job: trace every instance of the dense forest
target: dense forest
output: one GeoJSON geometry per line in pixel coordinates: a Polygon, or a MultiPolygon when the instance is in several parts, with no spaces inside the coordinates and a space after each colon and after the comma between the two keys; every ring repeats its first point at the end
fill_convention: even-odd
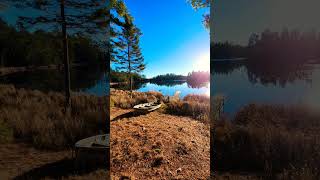
{"type": "Polygon", "coordinates": [[[213,59],[230,59],[235,58],[246,57],[247,55],[247,48],[243,46],[234,44],[229,42],[222,42],[224,43],[218,42],[220,43],[213,43],[211,46],[211,51],[213,55],[213,59]]]}
{"type": "MultiPolygon", "coordinates": [[[[0,18],[0,67],[32,66],[51,65],[55,65],[62,64],[62,52],[61,34],[57,32],[47,32],[39,30],[34,32],[20,31],[15,28],[10,26],[0,18]]],[[[76,35],[69,36],[69,54],[71,63],[76,63],[95,64],[105,62],[106,54],[101,47],[89,38],[75,34],[76,35]]]]}
{"type": "Polygon", "coordinates": [[[169,74],[154,76],[156,77],[151,78],[150,81],[154,81],[158,82],[165,81],[182,81],[187,79],[187,77],[182,75],[178,75],[171,73],[167,73],[169,74]]]}
{"type": "Polygon", "coordinates": [[[211,45],[212,59],[224,59],[244,57],[257,60],[267,60],[268,62],[273,61],[278,62],[295,61],[303,61],[307,59],[313,58],[320,57],[320,34],[315,31],[303,32],[296,30],[291,31],[285,28],[280,32],[273,32],[268,29],[259,34],[255,33],[251,34],[248,40],[248,44],[245,46],[234,44],[228,42],[222,43],[215,43],[211,45]]]}
{"type": "MultiPolygon", "coordinates": [[[[129,82],[129,76],[128,72],[120,71],[115,70],[111,68],[110,71],[110,82],[129,82]]],[[[131,75],[134,82],[140,82],[145,80],[145,76],[142,75],[138,73],[132,73],[131,75]]]]}

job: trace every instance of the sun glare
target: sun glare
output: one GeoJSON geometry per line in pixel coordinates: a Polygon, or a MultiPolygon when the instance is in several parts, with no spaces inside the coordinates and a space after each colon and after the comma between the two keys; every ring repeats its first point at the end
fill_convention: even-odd
{"type": "Polygon", "coordinates": [[[210,97],[210,81],[208,84],[208,87],[205,93],[205,95],[210,97]]]}
{"type": "Polygon", "coordinates": [[[200,54],[197,58],[196,56],[195,61],[193,65],[193,69],[196,71],[210,71],[210,54],[208,53],[204,53],[200,54]]]}

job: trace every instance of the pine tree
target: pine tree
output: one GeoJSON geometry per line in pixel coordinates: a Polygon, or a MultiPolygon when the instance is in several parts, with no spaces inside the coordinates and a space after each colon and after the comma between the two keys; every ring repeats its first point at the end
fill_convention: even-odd
{"type": "Polygon", "coordinates": [[[114,43],[113,55],[114,59],[113,60],[117,65],[117,70],[123,70],[127,71],[129,79],[130,85],[130,91],[132,91],[133,82],[132,75],[134,73],[140,73],[145,69],[145,65],[144,60],[139,43],[140,36],[142,35],[140,29],[136,27],[133,23],[133,17],[128,14],[124,14],[124,21],[122,24],[120,29],[115,33],[117,36],[113,38],[112,42],[114,43]]]}

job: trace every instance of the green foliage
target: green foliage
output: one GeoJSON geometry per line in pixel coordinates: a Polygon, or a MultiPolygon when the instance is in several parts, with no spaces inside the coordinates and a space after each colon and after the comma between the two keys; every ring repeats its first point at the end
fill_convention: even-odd
{"type": "Polygon", "coordinates": [[[191,3],[192,7],[197,10],[197,9],[202,8],[210,7],[210,0],[188,0],[189,3],[191,3]]]}
{"type": "Polygon", "coordinates": [[[182,80],[186,80],[186,76],[173,74],[174,73],[170,73],[163,75],[159,75],[151,79],[151,81],[169,81],[182,80]]]}
{"type": "MultiPolygon", "coordinates": [[[[195,10],[201,9],[202,8],[206,8],[210,7],[213,2],[213,0],[187,0],[195,10]]],[[[207,13],[203,15],[203,23],[206,28],[209,29],[210,25],[210,15],[211,14],[207,13]]]]}
{"type": "MultiPolygon", "coordinates": [[[[23,31],[18,31],[12,27],[8,26],[4,21],[0,20],[0,66],[35,66],[55,64],[62,64],[61,41],[61,37],[60,33],[52,32],[36,31],[32,33],[23,31]]],[[[69,50],[70,58],[71,62],[78,63],[82,63],[95,64],[103,62],[105,55],[103,50],[90,39],[86,37],[78,35],[70,36],[69,43],[69,50]]]]}
{"type": "Polygon", "coordinates": [[[71,31],[66,31],[70,34],[80,33],[89,36],[100,36],[100,39],[106,37],[105,35],[107,28],[108,24],[108,20],[109,11],[106,0],[63,0],[65,1],[59,0],[3,0],[3,4],[8,6],[17,8],[23,11],[28,11],[33,10],[37,12],[31,16],[27,13],[22,16],[19,16],[17,23],[22,29],[28,29],[32,30],[35,29],[50,30],[55,29],[63,24],[61,10],[61,6],[63,2],[65,14],[65,20],[66,28],[71,31]]]}
{"type": "Polygon", "coordinates": [[[113,1],[111,8],[111,19],[110,30],[111,38],[110,43],[111,47],[110,51],[111,57],[111,62],[116,63],[116,69],[121,71],[125,71],[128,73],[130,82],[130,88],[132,91],[133,81],[132,83],[134,73],[138,73],[142,72],[145,68],[144,57],[143,57],[139,43],[140,37],[142,34],[139,28],[136,27],[133,22],[134,20],[127,10],[127,9],[123,1],[119,0],[120,1],[113,1]]]}
{"type": "MultiPolygon", "coordinates": [[[[110,74],[110,81],[113,82],[129,82],[130,80],[129,81],[129,76],[127,72],[116,71],[111,69],[110,74]]],[[[141,74],[135,73],[130,74],[132,75],[132,79],[137,82],[145,80],[145,77],[140,75],[141,74]]]]}
{"type": "Polygon", "coordinates": [[[139,39],[142,34],[140,30],[133,23],[133,19],[130,15],[126,15],[124,18],[123,26],[121,27],[119,31],[117,31],[117,36],[113,37],[112,38],[113,50],[112,55],[114,58],[113,57],[113,61],[117,63],[117,69],[122,70],[126,70],[129,74],[129,75],[134,72],[138,73],[144,70],[145,68],[144,60],[139,44],[139,39]]]}

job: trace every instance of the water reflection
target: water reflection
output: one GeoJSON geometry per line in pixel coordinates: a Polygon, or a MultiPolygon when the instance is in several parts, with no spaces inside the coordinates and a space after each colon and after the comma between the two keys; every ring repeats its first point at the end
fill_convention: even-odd
{"type": "MultiPolygon", "coordinates": [[[[48,91],[53,91],[64,92],[64,71],[58,70],[39,70],[35,71],[15,73],[0,77],[0,82],[6,84],[14,84],[17,88],[35,89],[47,92],[48,91]]],[[[72,91],[77,92],[86,92],[100,96],[108,94],[108,90],[107,75],[106,70],[100,67],[94,67],[87,67],[75,68],[71,69],[71,87],[72,91]]]]}
{"type": "Polygon", "coordinates": [[[308,61],[304,61],[304,63],[294,63],[288,64],[274,63],[260,61],[248,60],[247,61],[235,62],[211,62],[211,80],[213,83],[211,90],[211,95],[222,94],[226,96],[225,111],[232,114],[248,103],[261,103],[284,104],[304,104],[309,106],[316,107],[320,101],[317,89],[320,87],[320,83],[316,80],[320,78],[320,63],[312,63],[308,61]]]}
{"type": "MultiPolygon", "coordinates": [[[[204,94],[209,96],[210,94],[210,84],[209,82],[203,83],[196,83],[190,84],[190,82],[184,81],[164,81],[158,82],[152,81],[150,82],[142,82],[134,83],[133,90],[140,91],[140,92],[155,91],[161,92],[162,94],[172,96],[176,91],[180,91],[181,92],[180,97],[182,98],[187,95],[190,94],[204,94]]],[[[111,88],[126,90],[129,90],[130,88],[129,84],[116,84],[111,86],[111,88]]]]}
{"type": "Polygon", "coordinates": [[[231,62],[212,62],[212,68],[211,75],[229,75],[237,71],[245,70],[249,81],[253,84],[260,83],[264,85],[269,85],[285,87],[286,84],[293,83],[297,80],[303,80],[307,82],[312,82],[311,76],[314,69],[317,64],[311,63],[303,63],[299,64],[295,63],[290,64],[268,63],[256,62],[253,60],[245,60],[247,61],[231,62]]]}

